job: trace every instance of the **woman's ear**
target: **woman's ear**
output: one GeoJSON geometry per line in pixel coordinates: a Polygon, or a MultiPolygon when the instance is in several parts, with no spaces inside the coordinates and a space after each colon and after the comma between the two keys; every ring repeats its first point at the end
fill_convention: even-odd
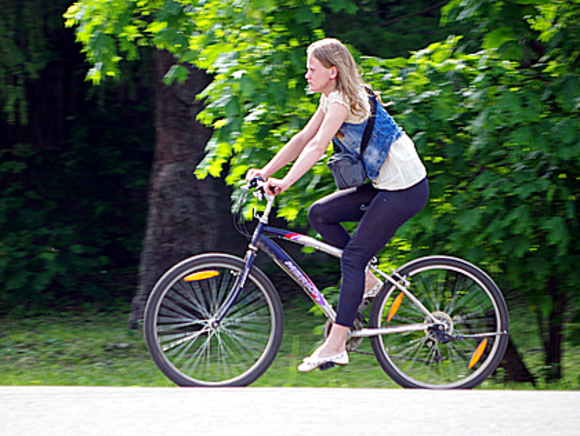
{"type": "Polygon", "coordinates": [[[333,66],[330,69],[330,78],[332,79],[336,79],[338,75],[338,72],[337,67],[333,66]]]}

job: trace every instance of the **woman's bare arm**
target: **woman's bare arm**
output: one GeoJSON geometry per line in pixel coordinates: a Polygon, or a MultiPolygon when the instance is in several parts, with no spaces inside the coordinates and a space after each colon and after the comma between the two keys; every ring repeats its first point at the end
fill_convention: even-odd
{"type": "Polygon", "coordinates": [[[305,127],[290,140],[286,144],[270,161],[262,170],[263,175],[268,178],[289,163],[293,161],[298,157],[305,147],[314,137],[318,131],[325,117],[320,107],[311,118],[305,127]]]}
{"type": "Polygon", "coordinates": [[[302,147],[297,159],[286,175],[282,180],[274,179],[270,179],[268,185],[275,190],[270,188],[271,193],[279,194],[287,189],[299,179],[317,162],[327,149],[328,145],[348,115],[348,110],[344,105],[337,103],[332,103],[329,108],[327,114],[322,113],[322,119],[316,132],[310,140],[302,147]]]}

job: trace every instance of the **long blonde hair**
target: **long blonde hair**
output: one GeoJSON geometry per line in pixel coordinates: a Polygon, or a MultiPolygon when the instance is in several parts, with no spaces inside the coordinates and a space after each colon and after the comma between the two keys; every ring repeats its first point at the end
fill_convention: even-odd
{"type": "Polygon", "coordinates": [[[312,43],[307,50],[307,54],[313,56],[326,68],[336,67],[338,72],[336,83],[337,90],[345,96],[350,105],[350,112],[359,116],[365,114],[366,108],[363,101],[360,96],[359,92],[364,83],[360,74],[359,68],[351,54],[345,45],[338,40],[333,38],[325,38],[312,43]]]}

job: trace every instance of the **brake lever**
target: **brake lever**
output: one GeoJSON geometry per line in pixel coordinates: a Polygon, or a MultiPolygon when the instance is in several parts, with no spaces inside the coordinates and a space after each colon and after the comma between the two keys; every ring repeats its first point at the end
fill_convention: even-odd
{"type": "Polygon", "coordinates": [[[240,188],[247,191],[251,189],[255,189],[256,190],[252,193],[258,200],[262,201],[265,197],[267,201],[272,201],[274,197],[268,194],[265,189],[265,180],[260,177],[256,177],[251,180],[240,188]]]}
{"type": "Polygon", "coordinates": [[[253,194],[257,199],[261,201],[263,198],[263,190],[261,187],[261,189],[254,191],[253,194]]]}

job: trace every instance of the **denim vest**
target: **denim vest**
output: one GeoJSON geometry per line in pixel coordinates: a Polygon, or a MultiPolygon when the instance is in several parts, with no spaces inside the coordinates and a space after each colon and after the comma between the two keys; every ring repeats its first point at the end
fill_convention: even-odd
{"type": "MultiPolygon", "coordinates": [[[[392,143],[403,135],[403,131],[395,122],[379,102],[377,101],[376,115],[374,129],[364,152],[363,161],[368,178],[372,180],[378,177],[381,168],[386,159],[392,143]]],[[[353,153],[360,158],[360,150],[361,142],[367,121],[359,124],[343,123],[339,130],[341,138],[340,141],[336,136],[332,139],[334,146],[342,151],[353,153]]]]}

